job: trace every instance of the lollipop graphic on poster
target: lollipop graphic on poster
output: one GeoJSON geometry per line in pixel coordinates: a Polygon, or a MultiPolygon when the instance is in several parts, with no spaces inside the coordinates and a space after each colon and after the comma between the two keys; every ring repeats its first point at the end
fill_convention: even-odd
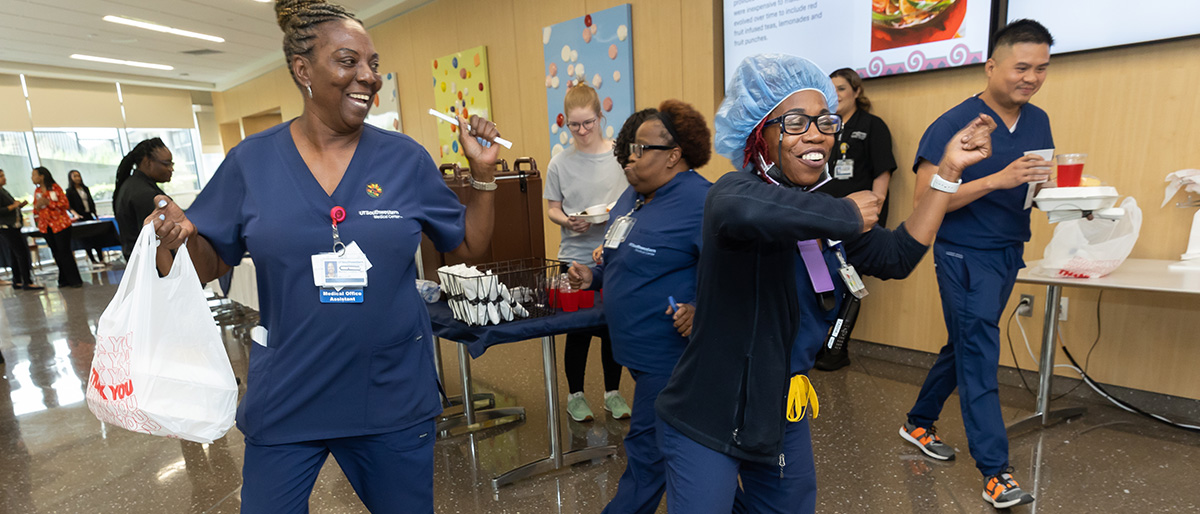
{"type": "Polygon", "coordinates": [[[565,125],[563,102],[567,89],[585,83],[595,88],[601,100],[604,120],[603,134],[608,138],[613,138],[615,133],[634,109],[632,46],[631,35],[631,5],[625,4],[543,28],[542,36],[546,73],[544,80],[547,96],[547,124],[552,157],[573,144],[570,132],[565,125]]]}

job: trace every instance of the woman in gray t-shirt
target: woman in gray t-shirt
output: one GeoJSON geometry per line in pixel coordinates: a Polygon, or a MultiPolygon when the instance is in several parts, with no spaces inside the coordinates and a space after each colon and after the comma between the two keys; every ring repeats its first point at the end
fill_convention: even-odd
{"type": "MultiPolygon", "coordinates": [[[[596,91],[584,83],[571,88],[564,97],[565,126],[573,137],[573,145],[553,156],[548,166],[544,191],[549,219],[561,227],[562,240],[558,254],[560,260],[593,266],[592,251],[602,244],[607,224],[592,224],[576,216],[589,207],[614,203],[628,185],[623,172],[612,151],[612,142],[604,137],[600,102],[596,91]]],[[[608,332],[606,328],[601,330],[566,334],[564,365],[570,392],[567,409],[573,421],[587,421],[593,419],[593,413],[583,394],[584,378],[588,351],[593,335],[600,338],[606,392],[604,406],[617,419],[629,418],[630,408],[618,391],[622,367],[613,360],[608,332]]]]}

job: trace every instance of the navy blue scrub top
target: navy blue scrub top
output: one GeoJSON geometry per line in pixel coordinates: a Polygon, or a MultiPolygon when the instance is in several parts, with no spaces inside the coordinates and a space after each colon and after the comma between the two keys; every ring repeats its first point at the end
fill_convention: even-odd
{"type": "Polygon", "coordinates": [[[428,152],[408,136],[365,126],[352,160],[332,196],[327,194],[306,166],[290,135],[288,122],[247,138],[232,150],[186,214],[226,264],[237,265],[248,249],[256,266],[262,325],[268,330],[267,345],[251,344],[247,391],[237,411],[237,424],[249,442],[265,445],[397,431],[441,413],[431,347],[431,327],[426,310],[414,286],[416,275],[414,256],[424,231],[442,252],[456,248],[464,239],[464,208],[444,182],[428,152]],[[332,251],[330,209],[342,205],[348,216],[338,226],[343,243],[357,242],[371,263],[362,304],[322,304],[312,278],[311,255],[332,251]]]}
{"type": "Polygon", "coordinates": [[[838,272],[840,265],[836,252],[842,252],[841,247],[836,250],[827,246],[826,241],[821,240],[822,255],[834,286],[835,307],[828,311],[824,310],[815,291],[803,260],[797,251],[794,260],[796,287],[799,310],[798,330],[792,348],[790,370],[792,374],[807,374],[814,364],[817,352],[827,339],[829,329],[836,320],[846,291],[846,287],[838,272]]]}
{"type": "MultiPolygon", "coordinates": [[[[711,182],[692,170],[679,173],[656,191],[653,199],[630,215],[637,220],[626,239],[617,249],[604,249],[603,265],[593,268],[593,288],[603,287],[605,298],[604,306],[615,360],[625,367],[644,372],[670,374],[689,341],[674,328],[673,315],[667,314],[668,297],[674,297],[677,303],[694,303],[696,287],[696,266],[699,260],[704,203],[711,182]]],[[[640,195],[631,187],[623,192],[611,212],[610,224],[631,211],[640,195]]]]}
{"type": "MultiPolygon", "coordinates": [[[[967,99],[942,115],[928,128],[921,139],[913,166],[915,173],[922,159],[934,164],[940,163],[949,139],[981,113],[990,115],[1000,125],[991,134],[993,155],[964,170],[962,177],[963,184],[985,177],[1003,169],[1029,151],[1055,148],[1047,113],[1030,103],[1022,106],[1015,130],[1009,131],[999,116],[982,100],[975,96],[967,99]]],[[[1030,238],[1030,209],[1023,208],[1029,185],[1022,185],[1012,189],[993,191],[959,209],[946,214],[937,236],[938,240],[976,249],[1000,249],[1027,242],[1030,238]]]]}

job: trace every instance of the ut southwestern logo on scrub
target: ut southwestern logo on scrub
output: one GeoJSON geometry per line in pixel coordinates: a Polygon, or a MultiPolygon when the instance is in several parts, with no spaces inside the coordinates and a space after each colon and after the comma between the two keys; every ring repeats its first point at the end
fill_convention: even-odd
{"type": "Polygon", "coordinates": [[[365,217],[369,216],[376,220],[385,219],[403,219],[403,217],[397,210],[361,210],[357,212],[361,216],[365,217]]]}
{"type": "Polygon", "coordinates": [[[658,250],[642,246],[635,243],[630,243],[629,247],[635,251],[644,255],[651,256],[655,256],[658,250]]]}

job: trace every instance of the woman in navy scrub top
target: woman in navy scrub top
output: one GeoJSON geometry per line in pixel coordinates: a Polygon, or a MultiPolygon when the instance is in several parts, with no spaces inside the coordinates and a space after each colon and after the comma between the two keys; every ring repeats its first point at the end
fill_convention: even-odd
{"type": "Polygon", "coordinates": [[[711,183],[693,170],[708,163],[711,153],[711,134],[702,115],[686,103],[671,99],[663,102],[656,113],[629,118],[640,122],[632,140],[624,142],[630,150],[624,168],[629,187],[620,197],[611,212],[610,234],[621,226],[623,219],[634,220],[628,235],[622,242],[606,241],[601,264],[590,268],[573,262],[569,274],[575,287],[606,290],[605,315],[612,339],[614,358],[629,370],[636,383],[630,428],[624,442],[628,465],[604,514],[654,514],[665,492],[665,467],[657,440],[654,403],[688,341],[694,309],[696,270],[700,252],[704,199],[711,183]]]}
{"type": "MultiPolygon", "coordinates": [[[[817,415],[816,394],[805,377],[837,311],[835,299],[847,289],[838,270],[843,259],[863,273],[888,278],[904,277],[917,265],[939,228],[951,195],[943,189],[927,193],[907,221],[894,231],[876,226],[880,200],[868,190],[837,199],[815,189],[826,176],[825,167],[841,123],[832,82],[814,63],[791,55],[768,54],[749,57],[736,68],[716,118],[716,149],[743,169],[723,176],[708,190],[702,229],[703,244],[697,271],[696,311],[691,339],[656,403],[661,450],[666,462],[668,507],[672,513],[786,512],[811,513],[816,509],[816,480],[808,419],[817,415]],[[830,246],[829,238],[845,241],[830,246]]],[[[963,168],[991,154],[990,134],[996,122],[982,115],[951,139],[937,174],[946,182],[957,182],[963,168]]]]}
{"type": "Polygon", "coordinates": [[[488,246],[493,229],[494,169],[498,146],[482,143],[498,136],[494,124],[480,118],[460,119],[460,145],[468,158],[475,188],[464,207],[446,185],[427,151],[407,136],[363,125],[373,98],[380,88],[379,57],[363,24],[340,6],[321,2],[286,0],[276,3],[289,68],[305,102],[302,116],[247,138],[233,149],[186,215],[164,195],[155,199],[159,206],[149,218],[161,240],[157,257],[160,271],[171,263],[171,252],[185,240],[192,260],[203,282],[222,275],[249,250],[257,268],[262,324],[251,350],[246,394],[239,405],[236,423],[245,436],[242,513],[307,513],[312,486],[324,461],[331,452],[365,505],[373,512],[433,512],[433,469],[434,418],[442,411],[432,357],[431,330],[426,309],[416,291],[414,254],[424,232],[440,250],[468,259],[488,246]],[[333,252],[336,237],[346,248],[343,258],[365,255],[366,261],[339,261],[338,270],[368,261],[367,285],[352,293],[316,285],[326,269],[313,263],[333,252]],[[331,212],[345,211],[334,232],[331,212]]]}

